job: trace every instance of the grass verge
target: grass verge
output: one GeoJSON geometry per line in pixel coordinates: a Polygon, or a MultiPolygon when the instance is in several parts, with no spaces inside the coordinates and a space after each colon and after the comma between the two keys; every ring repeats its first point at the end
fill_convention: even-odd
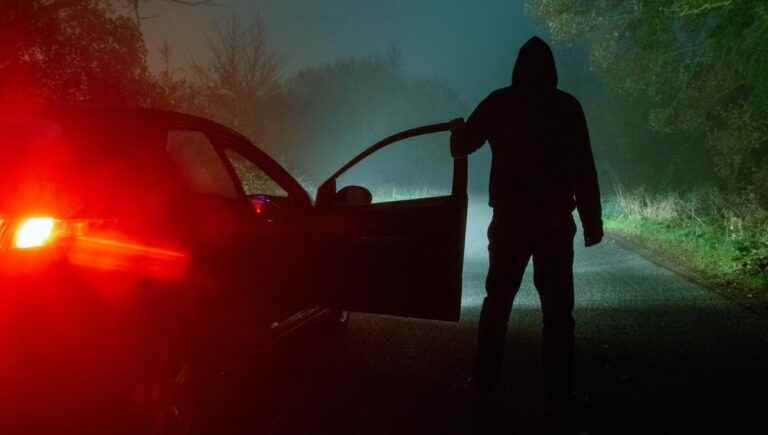
{"type": "Polygon", "coordinates": [[[684,194],[673,193],[661,194],[648,194],[642,191],[628,192],[618,191],[614,197],[606,202],[606,227],[608,232],[637,246],[654,259],[682,271],[694,280],[755,311],[768,313],[768,212],[754,204],[749,198],[736,199],[724,196],[715,191],[703,191],[684,194]]]}

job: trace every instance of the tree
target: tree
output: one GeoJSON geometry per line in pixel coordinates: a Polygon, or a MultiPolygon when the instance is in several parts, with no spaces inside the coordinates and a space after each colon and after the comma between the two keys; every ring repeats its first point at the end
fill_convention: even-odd
{"type": "Polygon", "coordinates": [[[140,26],[142,20],[148,18],[141,15],[141,5],[154,1],[158,1],[186,6],[193,6],[212,5],[217,4],[212,0],[117,0],[126,6],[132,14],[138,26],[140,26]]]}
{"type": "Polygon", "coordinates": [[[567,43],[584,41],[591,45],[593,66],[617,93],[648,103],[646,115],[649,129],[678,138],[672,143],[685,157],[702,163],[700,156],[708,156],[721,185],[732,191],[768,192],[768,125],[764,120],[768,118],[768,53],[768,4],[761,0],[637,0],[633,1],[607,0],[572,1],[566,0],[528,0],[529,10],[547,24],[556,40],[567,43]]]}
{"type": "Polygon", "coordinates": [[[160,54],[163,61],[163,67],[157,74],[155,78],[156,92],[155,99],[152,106],[160,108],[195,114],[205,115],[208,111],[203,102],[199,94],[198,89],[194,80],[190,79],[183,68],[174,67],[173,48],[167,41],[160,49],[160,54]]]}
{"type": "Polygon", "coordinates": [[[0,45],[0,99],[25,101],[86,102],[117,104],[147,104],[154,99],[154,82],[145,64],[146,52],[141,33],[132,20],[114,13],[107,2],[95,0],[38,0],[18,1],[4,0],[0,5],[0,45]]]}
{"type": "Polygon", "coordinates": [[[217,23],[212,33],[208,35],[208,48],[209,60],[204,63],[193,63],[192,74],[198,94],[203,106],[207,108],[205,114],[245,134],[257,144],[264,145],[283,103],[281,92],[281,68],[276,56],[268,47],[263,22],[259,18],[249,25],[243,25],[237,16],[233,15],[227,20],[217,23]]]}

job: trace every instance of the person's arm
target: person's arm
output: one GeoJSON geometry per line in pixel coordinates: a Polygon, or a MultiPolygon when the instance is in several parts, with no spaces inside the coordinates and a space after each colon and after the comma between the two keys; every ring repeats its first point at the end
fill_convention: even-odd
{"type": "Polygon", "coordinates": [[[473,112],[465,123],[463,119],[459,118],[451,122],[451,151],[453,156],[458,157],[465,156],[472,153],[481,147],[488,139],[492,113],[490,101],[491,97],[486,97],[473,112]]]}
{"type": "Polygon", "coordinates": [[[598,244],[604,238],[600,189],[585,116],[581,105],[574,99],[574,121],[573,152],[573,170],[571,179],[577,207],[584,232],[585,246],[591,246],[598,244]]]}

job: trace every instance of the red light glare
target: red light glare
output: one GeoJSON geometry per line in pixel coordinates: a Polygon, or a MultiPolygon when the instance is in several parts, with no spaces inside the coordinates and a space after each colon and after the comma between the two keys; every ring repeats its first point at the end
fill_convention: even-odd
{"type": "Polygon", "coordinates": [[[51,241],[56,220],[50,217],[35,217],[23,220],[19,225],[15,235],[15,247],[22,249],[38,248],[46,245],[51,241]]]}
{"type": "Polygon", "coordinates": [[[111,238],[79,237],[68,254],[71,262],[80,266],[107,271],[120,271],[137,273],[164,279],[178,279],[183,277],[186,269],[187,261],[187,255],[183,252],[155,247],[111,238]]]}

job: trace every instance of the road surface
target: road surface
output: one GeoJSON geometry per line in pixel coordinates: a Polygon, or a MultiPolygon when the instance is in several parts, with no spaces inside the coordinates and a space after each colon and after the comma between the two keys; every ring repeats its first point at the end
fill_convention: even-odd
{"type": "MultiPolygon", "coordinates": [[[[687,433],[693,426],[709,430],[724,424],[726,433],[749,433],[766,431],[768,351],[768,323],[718,295],[714,294],[610,241],[586,250],[578,234],[575,267],[577,338],[577,390],[590,396],[590,408],[581,416],[591,433],[687,433]],[[747,430],[755,421],[758,426],[747,430]]],[[[468,230],[468,255],[465,266],[462,317],[458,324],[358,314],[353,314],[345,345],[343,374],[338,380],[339,401],[321,412],[323,420],[314,431],[344,434],[470,434],[470,404],[467,392],[459,386],[470,373],[480,306],[483,297],[487,258],[480,247],[485,244],[482,232],[486,218],[468,230]]],[[[530,266],[512,314],[499,416],[500,433],[546,433],[551,418],[543,405],[539,353],[541,319],[530,266]]]]}

